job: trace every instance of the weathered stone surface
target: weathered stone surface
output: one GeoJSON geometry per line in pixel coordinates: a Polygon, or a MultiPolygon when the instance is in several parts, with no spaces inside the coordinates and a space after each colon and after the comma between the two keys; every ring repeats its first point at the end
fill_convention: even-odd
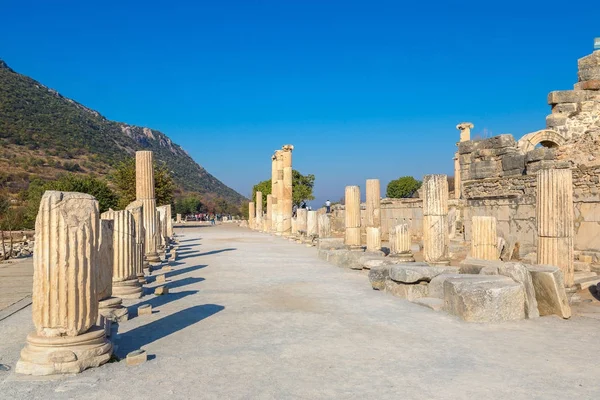
{"type": "Polygon", "coordinates": [[[524,310],[524,294],[523,287],[509,278],[500,276],[486,276],[484,280],[479,281],[475,279],[459,277],[446,279],[444,283],[444,309],[448,312],[457,316],[468,322],[497,322],[524,319],[525,315],[524,310]]]}
{"type": "Polygon", "coordinates": [[[137,351],[130,352],[126,357],[126,365],[129,366],[135,366],[143,363],[147,361],[147,354],[145,350],[135,350],[137,351]]]}
{"type": "Polygon", "coordinates": [[[441,274],[431,279],[428,286],[429,290],[428,296],[433,298],[444,299],[444,283],[447,279],[456,277],[471,276],[475,275],[466,275],[454,273],[450,274],[441,274]]]}
{"type": "Polygon", "coordinates": [[[485,260],[468,257],[461,262],[459,267],[460,269],[460,273],[465,274],[479,274],[483,267],[494,267],[497,269],[503,262],[499,260],[485,260]]]}
{"type": "Polygon", "coordinates": [[[564,282],[562,273],[559,268],[551,266],[532,266],[526,265],[527,268],[531,275],[532,280],[538,305],[539,314],[542,316],[555,314],[563,318],[571,318],[571,310],[564,287],[564,282]]]}
{"type": "Polygon", "coordinates": [[[389,266],[375,266],[370,269],[369,274],[369,280],[374,290],[385,290],[385,282],[389,277],[389,266]]]}
{"type": "Polygon", "coordinates": [[[502,158],[502,169],[505,171],[509,171],[513,172],[515,171],[519,171],[523,172],[525,168],[525,155],[519,154],[514,154],[512,155],[507,155],[502,158]]]}
{"type": "Polygon", "coordinates": [[[292,182],[293,178],[292,161],[292,152],[295,146],[288,144],[287,145],[283,145],[280,153],[281,157],[281,188],[279,189],[281,196],[278,196],[278,210],[281,216],[281,234],[288,236],[291,234],[291,220],[293,212],[293,203],[292,199],[293,191],[292,182]]]}
{"type": "Polygon", "coordinates": [[[583,91],[566,90],[564,91],[553,91],[549,93],[548,98],[548,104],[552,105],[562,103],[577,103],[585,101],[589,98],[587,92],[583,91]]]}
{"type": "Polygon", "coordinates": [[[368,179],[366,182],[366,226],[370,227],[381,228],[381,209],[380,202],[381,192],[380,183],[379,179],[368,179]]]}
{"type": "Polygon", "coordinates": [[[360,209],[360,188],[357,186],[347,186],[345,190],[345,244],[350,247],[357,247],[361,245],[361,232],[360,228],[361,224],[360,209]]]}
{"type": "Polygon", "coordinates": [[[417,298],[412,301],[414,303],[436,311],[442,311],[444,308],[444,300],[439,298],[429,297],[424,297],[420,298],[417,298]]]}
{"type": "Polygon", "coordinates": [[[472,219],[471,255],[473,258],[491,260],[498,260],[498,247],[497,249],[498,240],[496,224],[496,218],[489,216],[473,216],[472,219]]]}
{"type": "Polygon", "coordinates": [[[472,163],[470,170],[471,179],[484,179],[488,178],[499,177],[502,170],[502,166],[500,162],[496,160],[482,160],[477,162],[472,163]]]}
{"type": "Polygon", "coordinates": [[[323,238],[327,238],[331,237],[331,225],[330,214],[322,214],[318,216],[318,236],[320,239],[323,238]]]}
{"type": "Polygon", "coordinates": [[[507,276],[523,286],[525,296],[524,309],[526,318],[535,318],[539,317],[538,305],[536,299],[535,290],[530,272],[528,270],[523,264],[517,263],[504,263],[498,267],[498,272],[500,275],[507,276]]]}
{"type": "Polygon", "coordinates": [[[577,90],[600,90],[600,79],[594,79],[596,80],[591,80],[579,82],[574,85],[574,89],[577,90]]]}
{"type": "Polygon", "coordinates": [[[422,188],[423,192],[423,256],[426,262],[433,263],[444,263],[448,262],[448,245],[449,241],[447,220],[448,210],[448,187],[446,175],[425,175],[422,188]]]}
{"type": "Polygon", "coordinates": [[[311,237],[315,237],[318,236],[318,212],[316,211],[308,211],[307,214],[307,236],[311,237]]]}
{"type": "Polygon", "coordinates": [[[317,244],[318,242],[318,248],[321,249],[326,249],[328,250],[333,249],[342,249],[345,247],[343,238],[319,238],[317,244]]]}
{"type": "Polygon", "coordinates": [[[366,245],[367,251],[376,252],[381,251],[381,229],[378,227],[366,227],[366,245]]]}
{"type": "Polygon", "coordinates": [[[151,315],[152,313],[152,306],[149,304],[145,304],[138,307],[138,316],[141,315],[151,315]]]}
{"type": "Polygon", "coordinates": [[[256,215],[255,202],[250,202],[248,203],[249,209],[248,207],[249,212],[248,221],[248,225],[250,229],[255,229],[256,223],[255,217],[256,215]]]}
{"type": "Polygon", "coordinates": [[[157,229],[158,224],[157,217],[154,181],[153,159],[153,151],[136,151],[136,200],[143,201],[143,223],[145,231],[145,238],[144,242],[145,246],[146,259],[151,262],[155,262],[160,261],[157,252],[157,240],[159,236],[157,229]]]}
{"type": "Polygon", "coordinates": [[[397,282],[388,278],[385,282],[385,291],[388,292],[397,297],[403,298],[412,301],[418,298],[427,297],[428,295],[428,288],[427,284],[406,284],[397,282]]]}
{"type": "Polygon", "coordinates": [[[169,290],[167,286],[162,286],[155,288],[154,294],[158,296],[158,295],[162,295],[170,293],[169,292],[169,290]]]}
{"type": "Polygon", "coordinates": [[[407,283],[413,283],[421,281],[428,281],[441,274],[458,273],[459,269],[456,267],[452,267],[430,266],[425,263],[412,263],[410,264],[406,264],[392,265],[390,268],[390,279],[398,282],[407,283]]]}

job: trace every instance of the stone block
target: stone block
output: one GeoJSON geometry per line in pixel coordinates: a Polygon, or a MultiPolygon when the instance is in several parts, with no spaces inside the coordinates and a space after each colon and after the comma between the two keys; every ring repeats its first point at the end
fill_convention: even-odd
{"type": "Polygon", "coordinates": [[[160,274],[156,276],[156,282],[162,283],[160,282],[166,282],[166,276],[164,274],[160,274]]]}
{"type": "Polygon", "coordinates": [[[423,298],[418,298],[414,300],[413,299],[413,303],[426,307],[435,311],[442,311],[444,308],[444,300],[439,298],[427,297],[421,297],[423,298]]]}
{"type": "Polygon", "coordinates": [[[494,266],[487,266],[485,267],[484,267],[480,270],[479,275],[497,275],[499,274],[498,269],[498,267],[494,266]]]}
{"type": "Polygon", "coordinates": [[[466,141],[458,143],[458,150],[459,154],[466,154],[471,153],[475,150],[476,146],[476,142],[472,141],[466,141]]]}
{"type": "Polygon", "coordinates": [[[363,256],[360,261],[364,269],[370,269],[377,266],[384,266],[394,264],[397,262],[390,257],[386,257],[382,255],[378,256],[373,256],[367,257],[363,256]]]}
{"type": "Polygon", "coordinates": [[[587,100],[587,93],[584,91],[564,90],[566,91],[554,91],[549,93],[548,98],[548,104],[552,105],[562,103],[578,103],[587,100]]]}
{"type": "Polygon", "coordinates": [[[587,255],[581,254],[578,256],[578,260],[584,263],[591,263],[593,262],[593,258],[591,255],[587,255]]]}
{"type": "Polygon", "coordinates": [[[523,171],[525,167],[525,155],[519,154],[513,154],[502,157],[502,167],[503,171],[509,171],[518,170],[523,171]]]}
{"type": "Polygon", "coordinates": [[[371,268],[369,272],[369,280],[373,289],[378,290],[385,290],[385,282],[389,277],[389,266],[377,266],[371,268]]]}
{"type": "Polygon", "coordinates": [[[424,297],[428,297],[428,288],[427,284],[422,283],[412,284],[406,284],[397,282],[392,280],[389,277],[385,282],[385,291],[388,292],[397,297],[403,298],[412,301],[418,298],[424,297]]]}
{"type": "Polygon", "coordinates": [[[473,162],[470,167],[470,175],[471,179],[483,179],[488,178],[499,177],[502,170],[502,166],[500,162],[496,160],[488,160],[486,161],[481,161],[473,162]]]}
{"type": "Polygon", "coordinates": [[[391,279],[398,282],[407,283],[415,283],[421,281],[428,281],[441,274],[458,273],[459,271],[458,267],[442,266],[430,266],[425,263],[412,263],[410,264],[403,264],[391,265],[389,274],[391,279]]]}
{"type": "Polygon", "coordinates": [[[152,306],[148,304],[145,304],[138,307],[138,316],[141,315],[151,315],[152,313],[152,306]]]}
{"type": "Polygon", "coordinates": [[[343,238],[322,238],[318,239],[317,244],[318,249],[324,249],[328,250],[335,249],[344,249],[345,247],[343,238]]]}
{"type": "Polygon", "coordinates": [[[482,140],[478,142],[477,149],[500,149],[508,147],[516,147],[516,142],[514,138],[511,134],[502,134],[500,135],[494,136],[490,138],[482,140]]]}
{"type": "Polygon", "coordinates": [[[542,316],[555,314],[563,318],[570,318],[571,314],[571,310],[568,301],[564,285],[564,281],[562,272],[558,267],[548,266],[529,266],[528,264],[527,268],[531,275],[537,301],[539,313],[542,316]]]}
{"type": "Polygon", "coordinates": [[[549,160],[539,160],[541,161],[536,161],[527,163],[526,173],[529,175],[532,175],[543,169],[548,169],[557,168],[557,165],[555,161],[549,160]]]}
{"type": "Polygon", "coordinates": [[[594,80],[582,81],[575,84],[574,86],[574,90],[600,90],[600,79],[596,79],[594,80]]]}
{"type": "Polygon", "coordinates": [[[169,293],[168,287],[166,286],[161,286],[156,288],[155,289],[154,294],[158,296],[159,295],[164,295],[169,293]]]}
{"type": "Polygon", "coordinates": [[[134,366],[139,365],[146,362],[147,360],[147,354],[145,350],[135,350],[137,351],[130,352],[126,357],[126,365],[129,366],[134,366]]]}
{"type": "Polygon", "coordinates": [[[529,151],[526,155],[525,162],[529,163],[542,160],[555,160],[555,152],[553,148],[548,148],[542,147],[529,151]]]}
{"type": "Polygon", "coordinates": [[[561,113],[557,113],[555,114],[551,114],[546,117],[546,128],[549,129],[555,129],[555,128],[564,126],[567,122],[568,116],[569,115],[561,113]]]}
{"type": "Polygon", "coordinates": [[[461,274],[479,274],[484,267],[492,267],[497,269],[503,262],[499,260],[486,260],[478,259],[470,257],[466,257],[460,264],[459,268],[461,274]]]}
{"type": "MultiPolygon", "coordinates": [[[[442,299],[443,301],[444,295],[444,283],[446,279],[459,277],[470,276],[472,275],[456,274],[441,274],[431,279],[428,286],[428,296],[434,298],[442,299]]],[[[477,274],[473,276],[478,276],[477,274]]]]}
{"type": "Polygon", "coordinates": [[[571,115],[577,112],[578,108],[577,103],[560,103],[562,104],[557,104],[553,106],[552,107],[552,113],[555,113],[571,115]]]}
{"type": "Polygon", "coordinates": [[[509,278],[500,276],[487,276],[485,280],[479,281],[475,279],[455,278],[449,278],[444,283],[444,309],[448,312],[459,317],[468,322],[497,322],[523,319],[525,315],[524,310],[524,294],[523,287],[509,278]]]}
{"type": "Polygon", "coordinates": [[[535,290],[531,275],[525,266],[520,263],[504,263],[497,268],[499,274],[510,278],[523,286],[525,296],[524,309],[526,318],[535,318],[539,317],[538,305],[536,299],[535,290]]]}

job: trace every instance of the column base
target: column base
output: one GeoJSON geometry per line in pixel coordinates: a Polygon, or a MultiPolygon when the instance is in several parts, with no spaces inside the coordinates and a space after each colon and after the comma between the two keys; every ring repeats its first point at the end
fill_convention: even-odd
{"type": "Polygon", "coordinates": [[[15,367],[15,373],[40,376],[45,375],[79,373],[88,368],[97,367],[109,361],[112,354],[113,347],[111,342],[107,340],[104,329],[94,325],[86,333],[76,336],[45,337],[39,336],[34,332],[27,335],[27,345],[21,352],[21,356],[15,367]]]}
{"type": "Polygon", "coordinates": [[[128,320],[128,309],[122,306],[122,299],[118,297],[111,297],[99,301],[98,307],[98,311],[100,315],[113,322],[122,322],[128,320]]]}
{"type": "Polygon", "coordinates": [[[414,256],[413,256],[412,252],[406,252],[408,253],[404,253],[390,254],[388,257],[392,258],[402,263],[407,262],[415,262],[414,256]]]}
{"type": "Polygon", "coordinates": [[[154,253],[147,253],[145,256],[146,261],[149,262],[161,262],[161,260],[157,252],[152,252],[154,253]]]}
{"type": "Polygon", "coordinates": [[[424,261],[428,264],[432,266],[449,266],[450,264],[450,260],[441,260],[439,261],[424,261]]]}
{"type": "Polygon", "coordinates": [[[113,281],[113,290],[112,288],[113,295],[122,299],[136,299],[142,297],[143,293],[143,290],[139,281],[137,277],[134,279],[123,281],[113,281]]]}

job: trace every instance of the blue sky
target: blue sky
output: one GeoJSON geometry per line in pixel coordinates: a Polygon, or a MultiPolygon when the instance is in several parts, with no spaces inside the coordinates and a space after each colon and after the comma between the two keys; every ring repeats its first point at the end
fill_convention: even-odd
{"type": "Polygon", "coordinates": [[[253,184],[270,176],[270,155],[284,144],[295,144],[294,167],[301,172],[316,174],[316,203],[341,198],[345,185],[363,185],[366,178],[381,178],[383,192],[388,181],[409,174],[420,179],[425,173],[453,173],[452,159],[458,135],[455,125],[465,120],[475,123],[474,135],[523,134],[545,127],[545,116],[551,112],[545,98],[551,90],[570,89],[577,79],[577,59],[591,52],[594,36],[600,36],[600,2],[587,0],[571,3],[548,1],[460,2],[344,1],[310,0],[158,2],[108,1],[101,2],[1,0],[0,56],[14,69],[116,120],[161,130],[186,149],[195,160],[223,182],[247,196],[253,184]]]}

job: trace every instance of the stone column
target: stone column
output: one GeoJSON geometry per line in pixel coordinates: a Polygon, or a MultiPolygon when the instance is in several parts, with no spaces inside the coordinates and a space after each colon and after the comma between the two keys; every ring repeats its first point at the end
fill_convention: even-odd
{"type": "Polygon", "coordinates": [[[381,194],[380,183],[379,179],[368,179],[366,182],[366,227],[381,227],[380,206],[380,198],[381,194]]]}
{"type": "Polygon", "coordinates": [[[268,194],[267,197],[267,207],[265,215],[266,227],[266,232],[270,232],[272,229],[272,223],[273,203],[273,198],[272,194],[268,194]]]}
{"type": "Polygon", "coordinates": [[[140,298],[142,295],[142,289],[138,279],[135,262],[136,256],[135,220],[132,214],[126,210],[116,211],[110,210],[102,214],[102,219],[114,220],[114,227],[113,246],[114,250],[113,273],[113,294],[118,297],[130,299],[140,298]]]}
{"type": "Polygon", "coordinates": [[[47,191],[42,197],[36,222],[33,267],[32,315],[35,331],[28,335],[26,345],[16,366],[16,373],[39,375],[78,373],[87,368],[98,366],[107,362],[112,354],[112,345],[106,338],[104,329],[95,325],[98,315],[98,286],[99,217],[98,202],[88,194],[53,191],[47,191]]]}
{"type": "Polygon", "coordinates": [[[361,235],[360,196],[360,188],[357,186],[346,186],[345,191],[345,239],[344,241],[345,245],[352,249],[357,249],[361,247],[361,235]]]}
{"type": "Polygon", "coordinates": [[[169,218],[168,213],[168,207],[170,210],[170,205],[165,205],[157,207],[160,224],[160,228],[159,230],[161,238],[161,246],[165,248],[168,243],[168,222],[169,218]]]}
{"type": "Polygon", "coordinates": [[[256,218],[256,224],[257,228],[255,229],[259,230],[259,231],[263,229],[263,207],[262,192],[258,191],[256,193],[256,218]]]}
{"type": "Polygon", "coordinates": [[[381,229],[378,227],[366,227],[366,250],[370,252],[381,252],[381,229]]]}
{"type": "Polygon", "coordinates": [[[284,145],[282,148],[282,168],[283,172],[282,202],[282,207],[281,211],[282,217],[282,234],[288,237],[291,233],[291,223],[293,203],[292,180],[293,182],[292,163],[292,152],[294,148],[293,145],[284,145]]]}
{"type": "Polygon", "coordinates": [[[179,213],[177,213],[176,216],[176,223],[181,223],[182,221],[182,215],[179,213]]]}
{"type": "Polygon", "coordinates": [[[292,236],[296,236],[298,232],[297,225],[297,217],[293,217],[292,219],[291,226],[292,236]]]}
{"type": "MultiPolygon", "coordinates": [[[[456,151],[454,159],[454,194],[456,199],[460,199],[462,195],[460,164],[459,153],[456,151]]],[[[460,132],[460,138],[459,142],[470,141],[470,131],[475,126],[469,122],[464,122],[457,125],[456,127],[460,132]]]]}
{"type": "Polygon", "coordinates": [[[278,181],[277,158],[277,151],[271,158],[272,160],[271,190],[272,202],[271,214],[270,216],[271,226],[271,231],[276,233],[277,229],[278,207],[279,206],[278,195],[278,181]]]}
{"type": "Polygon", "coordinates": [[[318,234],[319,238],[327,238],[331,237],[331,228],[330,215],[328,214],[321,214],[320,216],[319,214],[318,227],[318,234]]]}
{"type": "Polygon", "coordinates": [[[396,259],[400,262],[415,262],[411,249],[411,243],[410,232],[407,224],[400,224],[392,227],[390,230],[390,252],[389,257],[392,257],[396,259]]]}
{"type": "Polygon", "coordinates": [[[448,211],[448,194],[447,175],[425,175],[423,182],[423,251],[424,259],[428,264],[449,265],[448,247],[449,241],[447,217],[448,211]]]}
{"type": "Polygon", "coordinates": [[[496,219],[495,217],[485,216],[472,216],[472,223],[471,246],[471,257],[486,260],[499,260],[498,247],[498,239],[496,225],[497,227],[496,219]]]}
{"type": "Polygon", "coordinates": [[[166,232],[168,240],[169,244],[173,236],[173,230],[172,211],[171,204],[169,204],[163,207],[167,208],[166,209],[166,221],[167,225],[166,232]]]}
{"type": "Polygon", "coordinates": [[[316,211],[308,211],[307,214],[307,235],[309,238],[318,236],[318,212],[316,211]]]}
{"type": "Polygon", "coordinates": [[[308,213],[307,209],[303,208],[299,208],[297,211],[296,226],[297,232],[301,235],[306,235],[307,233],[307,223],[308,213]]]}
{"type": "Polygon", "coordinates": [[[153,159],[153,151],[136,151],[136,199],[143,202],[143,206],[145,235],[145,256],[148,261],[153,262],[161,262],[156,249],[157,238],[157,228],[155,191],[154,182],[153,159]]]}
{"type": "Polygon", "coordinates": [[[248,224],[250,229],[256,229],[255,222],[255,214],[256,216],[255,209],[255,203],[253,202],[249,202],[249,213],[248,224]]]}
{"type": "Polygon", "coordinates": [[[126,206],[126,210],[130,212],[134,218],[135,224],[135,244],[136,249],[135,254],[135,269],[138,279],[144,279],[144,250],[145,230],[143,224],[143,201],[135,201],[126,206]]]}
{"type": "Polygon", "coordinates": [[[536,206],[538,243],[537,254],[537,262],[541,265],[550,265],[558,267],[563,271],[565,286],[570,287],[574,285],[573,241],[574,233],[574,218],[572,172],[570,169],[547,169],[538,171],[537,182],[537,202],[536,206]]]}
{"type": "Polygon", "coordinates": [[[276,192],[277,201],[276,226],[276,234],[281,235],[283,231],[283,207],[284,209],[283,200],[283,153],[282,149],[275,152],[275,159],[277,177],[276,192]]]}

